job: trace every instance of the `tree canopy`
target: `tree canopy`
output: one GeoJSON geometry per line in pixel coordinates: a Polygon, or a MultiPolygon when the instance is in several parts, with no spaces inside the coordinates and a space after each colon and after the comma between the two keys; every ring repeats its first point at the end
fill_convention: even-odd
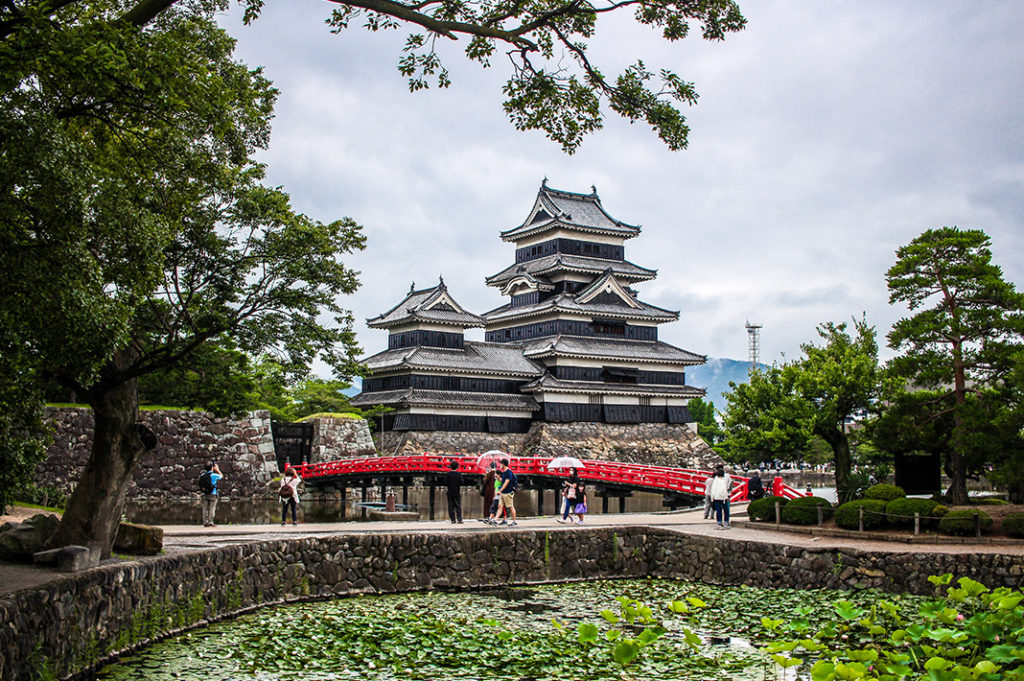
{"type": "Polygon", "coordinates": [[[356,273],[342,263],[341,256],[364,246],[358,225],[346,218],[324,224],[292,210],[287,194],[263,184],[264,169],[251,155],[267,144],[275,91],[261,73],[231,59],[234,41],[213,23],[212,6],[184,4],[166,9],[142,29],[120,19],[127,8],[115,2],[75,2],[5,17],[0,52],[0,131],[4,161],[0,166],[0,264],[6,275],[0,285],[0,342],[39,379],[65,386],[94,408],[94,448],[53,542],[98,544],[110,551],[128,480],[145,447],[146,434],[137,423],[138,379],[174,366],[209,360],[209,345],[226,338],[242,353],[273,356],[289,375],[303,376],[316,358],[326,362],[341,377],[353,374],[357,352],[349,314],[340,306],[340,295],[356,290],[356,273]]]}
{"type": "MultiPolygon", "coordinates": [[[[634,20],[659,32],[662,39],[672,42],[686,38],[695,27],[705,40],[718,41],[744,28],[746,21],[734,0],[611,0],[603,4],[570,0],[537,0],[510,2],[506,0],[330,0],[334,7],[327,20],[331,32],[339,33],[358,23],[371,32],[411,27],[397,68],[414,91],[433,86],[448,87],[451,78],[436,49],[439,40],[465,40],[465,57],[486,67],[503,50],[511,67],[511,75],[503,87],[504,110],[517,130],[542,130],[568,153],[576,151],[586,135],[602,127],[606,108],[632,122],[644,121],[670,149],[679,150],[688,146],[689,128],[681,108],[695,104],[698,98],[695,85],[668,69],[651,67],[639,60],[612,76],[592,61],[588,42],[596,35],[599,19],[605,14],[631,12],[634,20]]],[[[61,21],[71,14],[101,4],[93,0],[14,0],[0,5],[0,38],[12,36],[40,17],[61,21]]],[[[110,24],[146,26],[179,4],[179,0],[140,0],[127,4],[108,3],[110,24]]],[[[245,7],[245,22],[257,20],[265,0],[239,0],[245,7]]],[[[101,50],[102,40],[82,46],[101,50]]]]}
{"type": "Polygon", "coordinates": [[[868,408],[878,394],[881,376],[877,358],[876,331],[863,319],[853,321],[852,334],[847,331],[847,324],[824,323],[817,330],[823,345],[802,344],[803,357],[791,363],[751,371],[749,383],[737,385],[726,396],[728,404],[724,419],[727,436],[724,444],[733,459],[744,457],[751,461],[763,461],[773,458],[797,458],[808,446],[813,435],[820,437],[832,447],[837,488],[843,488],[851,469],[849,430],[848,425],[852,418],[868,408]]]}
{"type": "Polygon", "coordinates": [[[926,231],[897,251],[897,261],[886,274],[891,303],[904,302],[913,314],[897,321],[888,337],[889,346],[903,353],[890,363],[891,370],[902,379],[906,390],[928,392],[903,400],[907,422],[931,430],[948,417],[947,470],[952,481],[948,493],[953,503],[967,503],[967,481],[970,459],[979,452],[977,438],[991,418],[991,408],[979,403],[1006,393],[1000,389],[1014,369],[1024,338],[1024,298],[1003,277],[1001,269],[991,261],[990,238],[982,231],[945,227],[926,231]]]}

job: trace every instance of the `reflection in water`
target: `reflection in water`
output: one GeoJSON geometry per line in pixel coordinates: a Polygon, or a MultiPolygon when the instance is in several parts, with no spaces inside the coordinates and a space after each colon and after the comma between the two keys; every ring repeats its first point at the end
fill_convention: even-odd
{"type": "MultiPolygon", "coordinates": [[[[129,522],[164,525],[185,524],[201,524],[201,507],[198,495],[192,498],[161,500],[131,499],[126,502],[125,514],[129,522]]],[[[218,503],[216,518],[218,524],[275,524],[280,522],[281,508],[277,498],[266,497],[253,499],[223,499],[218,503]]],[[[300,521],[310,523],[338,522],[343,520],[340,500],[309,494],[302,498],[300,505],[300,521]]],[[[661,494],[637,492],[625,499],[625,513],[641,513],[667,510],[661,494]]],[[[408,509],[417,512],[422,520],[430,520],[430,487],[409,487],[407,495],[408,509]]],[[[484,499],[475,488],[464,488],[462,503],[464,516],[467,520],[484,517],[484,499]]],[[[534,490],[520,490],[514,498],[518,514],[526,517],[538,515],[538,492],[534,490]]],[[[350,496],[346,501],[344,520],[351,521],[367,520],[367,514],[358,506],[362,498],[360,490],[355,490],[356,496],[350,496]]],[[[447,519],[447,503],[444,489],[438,486],[434,492],[434,520],[447,519]]],[[[544,493],[542,509],[545,514],[554,516],[556,510],[557,500],[553,492],[547,489],[544,493]]],[[[592,495],[589,501],[589,514],[600,514],[602,510],[602,499],[592,495]]],[[[608,513],[619,513],[619,500],[611,497],[608,501],[608,513]]],[[[380,488],[370,488],[367,497],[368,501],[380,501],[380,488]]],[[[403,491],[401,487],[391,488],[399,505],[403,504],[403,491]]]]}

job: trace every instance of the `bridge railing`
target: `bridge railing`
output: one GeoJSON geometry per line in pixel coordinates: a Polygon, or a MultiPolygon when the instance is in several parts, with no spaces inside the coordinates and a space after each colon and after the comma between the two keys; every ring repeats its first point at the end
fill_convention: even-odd
{"type": "MultiPolygon", "coordinates": [[[[478,456],[447,456],[425,452],[417,455],[354,458],[295,466],[299,474],[305,480],[343,476],[367,476],[408,473],[431,473],[442,474],[448,472],[451,461],[459,461],[458,471],[469,474],[485,474],[484,469],[477,465],[478,456]]],[[[576,469],[580,479],[589,482],[623,486],[698,496],[704,496],[706,480],[713,474],[707,471],[643,464],[590,460],[585,460],[583,468],[576,469]]],[[[570,476],[569,469],[549,469],[550,457],[510,457],[510,467],[517,475],[557,478],[570,476]]],[[[730,499],[736,502],[748,500],[748,477],[732,476],[733,482],[730,499]]],[[[801,492],[782,483],[780,478],[769,483],[771,493],[790,498],[805,496],[801,492]]]]}

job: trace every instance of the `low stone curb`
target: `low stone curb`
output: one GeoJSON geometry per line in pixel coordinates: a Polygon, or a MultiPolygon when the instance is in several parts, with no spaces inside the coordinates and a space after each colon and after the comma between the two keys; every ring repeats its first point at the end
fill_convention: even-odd
{"type": "Polygon", "coordinates": [[[847,538],[909,544],[965,545],[966,544],[975,545],[979,544],[1017,546],[1024,544],[1024,540],[999,537],[959,537],[927,534],[915,535],[896,534],[884,532],[847,530],[810,526],[802,526],[749,521],[735,521],[731,524],[737,527],[744,527],[760,530],[784,532],[824,537],[847,538]]]}

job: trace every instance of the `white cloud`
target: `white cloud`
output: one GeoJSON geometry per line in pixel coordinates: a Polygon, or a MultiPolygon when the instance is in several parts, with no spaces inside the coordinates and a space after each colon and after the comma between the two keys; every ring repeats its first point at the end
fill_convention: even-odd
{"type": "Polygon", "coordinates": [[[794,357],[822,321],[843,321],[864,311],[881,332],[906,311],[888,307],[884,277],[897,249],[925,229],[945,225],[984,228],[993,239],[995,258],[1012,281],[1024,283],[1024,144],[1020,112],[1024,110],[1024,5],[1014,0],[895,3],[879,0],[803,3],[762,0],[744,3],[749,28],[717,44],[693,36],[671,45],[624,19],[601,20],[594,57],[608,72],[642,57],[649,66],[673,68],[701,92],[700,104],[686,112],[692,129],[689,151],[669,153],[645,125],[611,119],[575,156],[566,156],[540,133],[516,133],[502,112],[500,88],[508,72],[501,56],[490,70],[466,62],[455,43],[442,46],[455,84],[448,90],[410,93],[395,68],[405,33],[368,34],[357,27],[335,37],[323,26],[324,5],[268,2],[264,17],[245,29],[234,14],[224,20],[247,63],[262,64],[281,91],[271,148],[264,154],[271,183],[285,186],[298,208],[323,221],[351,215],[367,228],[368,248],[348,261],[362,272],[363,289],[345,302],[356,314],[362,346],[371,352],[384,347],[384,333],[367,330],[361,321],[397,303],[412,281],[428,286],[442,273],[458,301],[480,313],[503,302],[482,280],[512,262],[513,248],[497,235],[522,221],[544,176],[554,186],[583,192],[596,185],[608,210],[618,218],[643,225],[643,235],[627,243],[627,259],[659,270],[659,280],[638,286],[642,297],[659,306],[682,311],[680,322],[662,327],[663,339],[704,355],[746,358],[745,320],[762,322],[762,358],[794,357]]]}

